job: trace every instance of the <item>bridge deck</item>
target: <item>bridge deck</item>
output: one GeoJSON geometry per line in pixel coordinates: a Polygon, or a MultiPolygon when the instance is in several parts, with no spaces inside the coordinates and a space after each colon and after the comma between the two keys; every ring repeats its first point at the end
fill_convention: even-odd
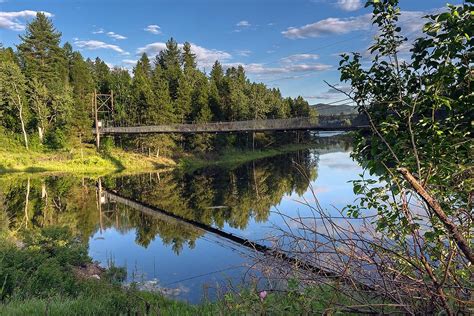
{"type": "MultiPolygon", "coordinates": [[[[350,116],[328,117],[319,116],[315,118],[298,118],[278,119],[256,120],[225,122],[197,123],[191,124],[175,124],[127,127],[121,126],[103,127],[99,129],[99,133],[103,135],[122,134],[136,134],[159,133],[217,133],[240,132],[286,131],[297,130],[316,130],[323,131],[346,130],[353,130],[367,127],[366,122],[359,116],[350,116]]],[[[93,134],[97,133],[94,129],[93,134]]]]}

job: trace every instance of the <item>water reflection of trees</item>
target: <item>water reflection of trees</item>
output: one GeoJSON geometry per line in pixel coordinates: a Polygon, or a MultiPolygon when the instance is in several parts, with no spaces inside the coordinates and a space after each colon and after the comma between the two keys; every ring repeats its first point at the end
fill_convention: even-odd
{"type": "MultiPolygon", "coordinates": [[[[165,174],[145,174],[116,178],[105,179],[104,183],[107,188],[112,189],[133,200],[141,201],[172,213],[181,217],[223,229],[225,224],[238,229],[245,229],[251,218],[258,222],[263,222],[268,219],[271,207],[279,204],[284,195],[296,192],[301,194],[305,192],[311,180],[316,178],[317,156],[309,150],[304,150],[296,153],[286,154],[245,164],[231,169],[209,168],[198,170],[191,174],[176,172],[165,174]],[[299,165],[299,171],[294,165],[299,165]]],[[[136,211],[130,211],[129,221],[137,230],[137,242],[144,246],[148,245],[157,234],[165,244],[172,244],[176,251],[180,250],[185,243],[192,248],[196,239],[203,233],[180,224],[154,218],[136,211]]]]}
{"type": "Polygon", "coordinates": [[[8,228],[11,232],[17,232],[23,230],[56,225],[69,227],[77,236],[81,236],[86,240],[94,232],[99,216],[95,211],[96,207],[95,190],[91,186],[92,182],[77,178],[66,176],[53,176],[44,178],[35,176],[31,177],[15,177],[7,179],[1,179],[0,194],[0,210],[3,230],[8,228]]]}
{"type": "MultiPolygon", "coordinates": [[[[239,229],[245,229],[251,219],[261,223],[267,220],[272,207],[279,204],[284,196],[293,192],[302,194],[307,190],[309,183],[317,177],[318,152],[337,151],[347,149],[344,142],[328,138],[320,140],[318,149],[309,149],[260,160],[228,169],[212,168],[201,169],[189,174],[179,171],[104,178],[102,182],[106,188],[114,190],[131,199],[144,202],[182,217],[215,227],[222,228],[226,225],[239,229]]],[[[67,226],[85,241],[98,231],[113,227],[120,232],[136,231],[136,242],[146,248],[158,235],[164,244],[169,245],[178,253],[185,247],[193,248],[197,239],[205,233],[201,230],[172,220],[166,220],[139,212],[124,205],[113,203],[101,204],[96,190],[95,181],[67,176],[53,176],[48,178],[35,177],[0,180],[0,213],[0,229],[15,231],[53,225],[67,226]]]]}

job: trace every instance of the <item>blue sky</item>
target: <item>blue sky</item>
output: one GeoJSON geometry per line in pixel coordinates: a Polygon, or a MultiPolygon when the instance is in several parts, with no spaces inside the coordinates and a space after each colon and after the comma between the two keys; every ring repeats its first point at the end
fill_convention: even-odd
{"type": "MultiPolygon", "coordinates": [[[[85,0],[0,0],[0,41],[5,47],[19,43],[19,35],[23,33],[25,23],[31,19],[35,11],[43,11],[49,14],[58,30],[63,33],[62,42],[68,41],[86,57],[99,57],[111,65],[130,68],[143,51],[155,56],[171,36],[181,43],[187,41],[193,44],[194,50],[198,57],[198,66],[209,72],[214,59],[219,59],[225,66],[243,64],[251,80],[264,82],[271,87],[278,87],[285,96],[303,95],[310,103],[331,102],[344,98],[330,90],[322,80],[339,83],[337,67],[339,59],[338,54],[342,52],[366,50],[375,32],[370,22],[370,10],[363,8],[362,0],[185,0],[148,1],[142,0],[96,1],[85,0]]],[[[423,23],[421,18],[426,12],[439,11],[445,7],[446,0],[400,0],[402,12],[401,26],[410,37],[415,36],[423,23]]],[[[462,1],[453,0],[449,3],[458,4],[462,1]]]]}

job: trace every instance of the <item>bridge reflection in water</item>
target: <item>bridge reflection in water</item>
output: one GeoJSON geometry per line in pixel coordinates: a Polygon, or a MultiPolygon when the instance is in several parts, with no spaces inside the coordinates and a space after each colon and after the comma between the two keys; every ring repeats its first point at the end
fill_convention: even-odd
{"type": "Polygon", "coordinates": [[[98,185],[100,191],[101,203],[108,203],[113,202],[122,204],[151,216],[154,216],[166,221],[176,221],[182,224],[191,226],[191,227],[200,229],[206,232],[211,233],[240,245],[270,256],[275,257],[281,260],[286,261],[299,267],[300,269],[309,271],[325,277],[338,277],[333,272],[313,265],[289,256],[285,253],[268,247],[258,243],[235,235],[202,223],[182,217],[173,213],[152,206],[147,204],[124,197],[111,190],[103,189],[101,184],[98,185]]]}

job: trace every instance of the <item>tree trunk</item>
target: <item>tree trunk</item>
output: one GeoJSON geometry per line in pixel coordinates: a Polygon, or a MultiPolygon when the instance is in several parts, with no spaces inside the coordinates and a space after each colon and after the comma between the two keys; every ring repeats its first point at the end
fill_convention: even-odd
{"type": "Polygon", "coordinates": [[[27,135],[23,118],[22,111],[22,105],[20,105],[19,113],[23,135],[24,137],[25,146],[27,150],[29,149],[28,146],[28,140],[27,135]]]}
{"type": "Polygon", "coordinates": [[[41,143],[43,143],[44,135],[44,131],[42,127],[40,126],[38,126],[38,132],[39,138],[41,143]]]}
{"type": "Polygon", "coordinates": [[[23,115],[23,104],[21,100],[21,98],[16,85],[14,82],[14,87],[17,95],[18,101],[19,116],[20,118],[21,126],[24,138],[25,144],[26,149],[28,150],[28,140],[24,122],[23,115]]]}
{"type": "Polygon", "coordinates": [[[398,168],[397,171],[401,173],[403,176],[410,184],[413,188],[422,198],[429,206],[433,210],[435,214],[449,232],[456,242],[458,246],[466,258],[474,265],[474,255],[470,247],[468,242],[459,230],[455,223],[450,220],[435,198],[433,198],[408,170],[409,169],[403,168],[398,168]]]}

